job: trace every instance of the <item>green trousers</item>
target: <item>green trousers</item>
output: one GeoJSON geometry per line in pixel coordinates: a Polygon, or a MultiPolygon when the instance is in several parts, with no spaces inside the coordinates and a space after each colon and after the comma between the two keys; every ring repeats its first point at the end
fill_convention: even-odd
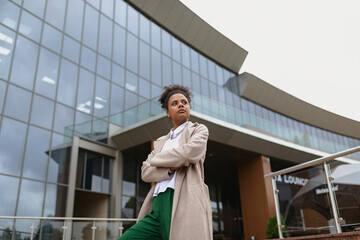
{"type": "Polygon", "coordinates": [[[152,203],[153,211],[147,214],[143,219],[138,222],[124,233],[118,240],[168,240],[169,238],[171,220],[172,206],[173,200],[174,190],[168,187],[167,190],[161,193],[152,199],[152,203]]]}

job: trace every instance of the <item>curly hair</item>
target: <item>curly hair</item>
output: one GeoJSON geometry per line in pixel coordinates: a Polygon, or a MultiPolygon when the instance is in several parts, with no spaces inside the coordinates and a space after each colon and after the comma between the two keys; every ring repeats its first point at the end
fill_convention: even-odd
{"type": "Polygon", "coordinates": [[[162,87],[164,88],[164,90],[158,100],[161,105],[162,108],[166,110],[168,110],[168,102],[171,96],[178,93],[183,94],[187,99],[190,104],[191,101],[192,93],[190,89],[188,87],[176,84],[171,85],[162,87]]]}

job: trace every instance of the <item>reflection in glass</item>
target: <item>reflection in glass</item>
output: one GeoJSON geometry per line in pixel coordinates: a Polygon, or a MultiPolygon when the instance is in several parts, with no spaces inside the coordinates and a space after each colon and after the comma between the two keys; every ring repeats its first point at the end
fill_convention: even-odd
{"type": "Polygon", "coordinates": [[[67,187],[57,185],[53,184],[47,184],[46,189],[45,206],[43,215],[47,217],[64,217],[65,215],[66,205],[67,191],[67,187]]]}
{"type": "Polygon", "coordinates": [[[38,54],[38,45],[23,37],[19,35],[17,39],[17,45],[14,57],[13,65],[11,75],[10,81],[20,85],[25,88],[32,90],[33,86],[34,74],[35,74],[37,58],[38,54]]]}
{"type": "MultiPolygon", "coordinates": [[[[119,64],[123,66],[125,66],[125,53],[126,45],[125,47],[126,37],[126,30],[121,27],[117,25],[115,25],[114,28],[114,37],[113,42],[114,40],[113,51],[113,60],[119,64]]],[[[119,1],[122,2],[122,0],[119,1]]]]}
{"type": "Polygon", "coordinates": [[[92,120],[91,116],[79,111],[76,111],[74,135],[79,136],[80,136],[91,139],[91,135],[92,127],[91,128],[92,123],[91,120],[92,120]]]}
{"type": "MultiPolygon", "coordinates": [[[[111,58],[112,37],[112,29],[113,29],[111,20],[110,20],[106,17],[102,15],[100,17],[100,26],[99,43],[99,47],[98,51],[102,54],[109,58],[111,58]]],[[[109,2],[109,0],[107,1],[102,1],[103,3],[105,2],[109,2]]]]}
{"type": "Polygon", "coordinates": [[[41,216],[42,214],[42,210],[44,195],[44,190],[45,184],[40,182],[23,179],[21,183],[20,191],[19,196],[17,212],[16,216],[41,216]],[[31,201],[29,201],[29,196],[31,196],[31,201]]]}
{"type": "Polygon", "coordinates": [[[125,82],[124,79],[124,68],[114,63],[112,65],[112,82],[119,84],[119,85],[124,87],[125,84],[123,83],[125,82]]]}
{"type": "Polygon", "coordinates": [[[42,21],[30,14],[26,11],[23,10],[19,29],[19,32],[37,42],[41,41],[40,40],[40,36],[42,25],[42,21]]]}
{"type": "Polygon", "coordinates": [[[111,97],[110,106],[111,122],[120,125],[122,125],[121,114],[118,113],[121,113],[123,111],[124,107],[124,89],[114,84],[111,84],[111,97]]]}
{"type": "Polygon", "coordinates": [[[24,164],[23,171],[23,176],[26,177],[35,179],[40,180],[45,180],[46,176],[48,162],[48,158],[50,138],[50,132],[36,127],[30,126],[28,136],[25,154],[24,164]]]}
{"type": "Polygon", "coordinates": [[[3,26],[0,26],[0,63],[1,61],[0,68],[0,78],[2,78],[6,80],[8,80],[9,69],[10,67],[11,59],[13,55],[13,49],[15,37],[15,33],[12,31],[8,29],[3,26]]]}
{"type": "Polygon", "coordinates": [[[66,131],[66,129],[73,126],[74,122],[74,109],[72,108],[67,107],[61,104],[57,103],[56,106],[55,114],[54,125],[53,129],[58,132],[67,135],[65,134],[70,134],[70,136],[72,136],[72,132],[66,131]]]}
{"type": "Polygon", "coordinates": [[[161,63],[161,57],[160,52],[152,48],[151,49],[151,80],[158,83],[159,85],[161,82],[161,78],[162,80],[161,73],[161,66],[160,61],[161,63]]]}
{"type": "Polygon", "coordinates": [[[19,7],[9,1],[3,1],[1,2],[0,15],[0,22],[6,26],[7,26],[15,30],[17,29],[17,26],[19,14],[19,7]]]}
{"type": "Polygon", "coordinates": [[[139,71],[138,70],[138,38],[133,35],[128,33],[127,36],[127,41],[126,60],[127,60],[126,65],[129,69],[135,72],[139,71]]]}
{"type": "Polygon", "coordinates": [[[103,57],[100,55],[98,55],[97,68],[97,73],[103,77],[107,79],[110,79],[111,69],[111,62],[107,59],[103,57]]]}
{"type": "Polygon", "coordinates": [[[54,102],[42,97],[35,94],[33,100],[33,102],[31,116],[30,122],[34,124],[45,128],[51,129],[52,125],[53,116],[54,108],[54,102]]]}
{"type": "MultiPolygon", "coordinates": [[[[59,221],[49,220],[42,220],[41,223],[41,229],[38,229],[38,232],[41,232],[41,239],[51,240],[55,240],[62,239],[63,235],[63,230],[62,228],[64,224],[64,221],[60,220],[59,221]]],[[[45,213],[44,216],[46,216],[45,213]]]]}
{"type": "Polygon", "coordinates": [[[191,77],[190,70],[184,67],[182,67],[182,77],[183,85],[188,87],[191,88],[191,77]]]}
{"type": "Polygon", "coordinates": [[[191,68],[194,72],[199,73],[199,54],[195,51],[192,49],[190,49],[191,64],[191,68]]]}
{"type": "Polygon", "coordinates": [[[80,0],[70,0],[72,1],[68,1],[67,14],[67,18],[65,28],[65,32],[67,33],[79,41],[81,40],[81,32],[83,16],[84,5],[84,1],[80,0]]]}
{"type": "Polygon", "coordinates": [[[83,69],[80,69],[80,77],[77,98],[77,110],[81,111],[85,113],[89,114],[93,112],[93,103],[94,85],[95,81],[94,76],[93,74],[83,69]]]}
{"type": "Polygon", "coordinates": [[[38,239],[40,238],[38,228],[39,227],[41,223],[40,220],[24,219],[17,219],[15,222],[15,227],[14,225],[15,233],[14,235],[19,239],[30,239],[31,237],[31,228],[34,223],[35,228],[36,226],[33,237],[34,239],[38,239]]]}
{"type": "Polygon", "coordinates": [[[77,63],[79,62],[80,46],[80,44],[72,39],[66,36],[64,36],[64,40],[62,52],[63,56],[77,63]]]}
{"type": "Polygon", "coordinates": [[[63,30],[64,20],[65,13],[66,3],[65,1],[51,0],[47,0],[46,18],[46,21],[50,23],[56,27],[61,30],[63,30]]]}
{"type": "Polygon", "coordinates": [[[140,14],[140,38],[144,41],[148,43],[150,43],[150,21],[144,16],[140,14]]]}
{"type": "Polygon", "coordinates": [[[109,101],[110,83],[102,78],[97,76],[96,81],[96,90],[94,104],[94,115],[98,117],[104,117],[109,115],[109,101]]]}
{"type": "Polygon", "coordinates": [[[140,50],[139,69],[139,74],[143,77],[147,79],[151,78],[150,77],[150,49],[149,45],[146,44],[141,41],[140,42],[140,50]]]}
{"type": "Polygon", "coordinates": [[[163,90],[159,87],[153,84],[151,84],[151,98],[154,98],[160,96],[160,95],[162,91],[163,90]]]}
{"type": "Polygon", "coordinates": [[[43,18],[44,12],[45,0],[25,0],[27,1],[23,1],[23,7],[36,15],[41,18],[43,18]]]}
{"type": "Polygon", "coordinates": [[[133,73],[129,71],[126,71],[126,86],[125,84],[126,89],[131,91],[134,92],[138,92],[138,76],[133,73]]]}
{"type": "Polygon", "coordinates": [[[47,24],[45,24],[42,38],[42,45],[43,45],[60,54],[62,35],[62,33],[57,30],[49,25],[47,24]]]}
{"type": "Polygon", "coordinates": [[[133,93],[126,90],[125,93],[125,109],[128,109],[133,107],[137,105],[138,103],[137,99],[137,95],[133,93]]]}
{"type": "Polygon", "coordinates": [[[106,1],[102,1],[101,4],[101,12],[108,16],[108,17],[113,18],[113,10],[114,0],[108,0],[106,1]]]}
{"type": "MultiPolygon", "coordinates": [[[[15,209],[19,184],[19,179],[17,178],[6,176],[0,175],[0,187],[1,191],[0,200],[0,216],[14,216],[15,214],[15,209]]],[[[2,223],[1,226],[3,226],[2,223]]]]}
{"type": "Polygon", "coordinates": [[[161,31],[161,35],[162,41],[161,39],[162,47],[162,52],[166,54],[167,56],[171,56],[171,38],[169,33],[162,29],[161,31]]]}
{"type": "Polygon", "coordinates": [[[160,27],[155,24],[156,23],[151,22],[151,45],[156,48],[156,49],[161,50],[161,40],[160,35],[161,31],[160,27]]]}
{"type": "Polygon", "coordinates": [[[127,18],[128,16],[127,24],[128,22],[128,27],[127,29],[131,32],[137,36],[138,34],[139,18],[139,14],[132,6],[128,6],[128,13],[127,18]]]}
{"type": "Polygon", "coordinates": [[[180,41],[175,38],[176,37],[171,37],[172,43],[172,58],[180,63],[181,61],[181,49],[180,45],[181,45],[180,41]]]}
{"type": "Polygon", "coordinates": [[[2,112],[4,100],[6,88],[6,83],[0,80],[0,113],[2,112]]]}
{"type": "Polygon", "coordinates": [[[54,133],[52,138],[51,155],[49,163],[48,176],[48,181],[56,183],[60,183],[67,184],[68,182],[70,159],[72,142],[72,138],[68,137],[58,134],[54,133]]]}
{"type": "Polygon", "coordinates": [[[178,84],[182,84],[181,67],[181,65],[174,61],[172,61],[173,65],[173,75],[172,79],[173,83],[178,84]]]}
{"type": "Polygon", "coordinates": [[[151,98],[150,97],[150,82],[147,81],[141,78],[140,77],[139,90],[139,94],[143,97],[147,99],[151,98]]]}
{"type": "Polygon", "coordinates": [[[97,9],[99,9],[100,5],[100,0],[87,0],[88,4],[89,3],[97,9]]]}
{"type": "Polygon", "coordinates": [[[164,55],[162,55],[162,76],[163,80],[162,84],[163,86],[170,85],[172,82],[172,78],[171,63],[171,59],[168,57],[164,55]]]}
{"type": "Polygon", "coordinates": [[[190,50],[188,46],[183,43],[181,43],[182,59],[181,57],[182,61],[182,64],[188,68],[190,68],[190,50]]]}
{"type": "Polygon", "coordinates": [[[0,172],[3,173],[20,176],[21,164],[22,162],[24,149],[26,132],[26,125],[17,121],[12,120],[7,118],[3,118],[0,135],[0,172]]]}
{"type": "Polygon", "coordinates": [[[31,93],[27,91],[20,88],[14,86],[10,84],[8,88],[8,91],[5,103],[5,107],[4,114],[18,119],[23,121],[27,121],[29,117],[29,113],[31,100],[31,93]]]}
{"type": "Polygon", "coordinates": [[[87,4],[86,3],[85,10],[85,19],[83,31],[83,41],[86,45],[95,50],[96,50],[97,43],[98,27],[98,12],[87,4]]]}
{"type": "Polygon", "coordinates": [[[100,142],[107,143],[108,133],[109,123],[106,121],[99,119],[95,120],[93,120],[92,131],[92,139],[100,142]]]}
{"type": "Polygon", "coordinates": [[[75,98],[77,81],[78,67],[70,62],[64,59],[62,59],[61,66],[58,88],[57,100],[62,103],[66,104],[73,107],[75,106],[75,98]]]}
{"type": "Polygon", "coordinates": [[[127,9],[127,4],[122,0],[115,0],[115,21],[119,24],[124,27],[126,27],[126,23],[127,9]]]}
{"type": "Polygon", "coordinates": [[[95,71],[96,61],[96,56],[95,52],[84,46],[82,46],[81,55],[81,65],[88,69],[92,71],[95,71]]]}
{"type": "Polygon", "coordinates": [[[44,48],[41,48],[40,55],[39,63],[38,67],[36,84],[35,89],[36,92],[43,95],[53,99],[55,98],[56,89],[58,73],[59,61],[59,56],[49,51],[44,48]]]}

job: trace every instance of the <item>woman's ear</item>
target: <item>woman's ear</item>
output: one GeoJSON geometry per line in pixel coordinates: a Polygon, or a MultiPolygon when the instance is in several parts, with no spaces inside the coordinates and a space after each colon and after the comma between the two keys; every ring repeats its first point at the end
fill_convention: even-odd
{"type": "Polygon", "coordinates": [[[170,115],[168,110],[166,110],[166,114],[169,119],[170,117],[170,115]]]}

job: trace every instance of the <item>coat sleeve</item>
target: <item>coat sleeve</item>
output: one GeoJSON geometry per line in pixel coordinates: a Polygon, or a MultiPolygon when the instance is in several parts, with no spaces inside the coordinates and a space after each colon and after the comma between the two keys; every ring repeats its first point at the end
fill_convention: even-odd
{"type": "Polygon", "coordinates": [[[183,166],[187,167],[191,164],[195,164],[199,162],[202,158],[206,151],[207,142],[209,133],[207,127],[202,124],[196,127],[196,128],[190,137],[187,143],[177,147],[158,153],[151,158],[149,162],[152,166],[169,168],[172,167],[179,167],[183,166]]]}
{"type": "Polygon", "coordinates": [[[149,162],[149,160],[153,158],[155,155],[153,150],[148,156],[147,160],[143,162],[141,169],[141,176],[143,181],[151,183],[152,182],[157,182],[171,178],[168,173],[169,168],[152,166],[149,162]]]}

